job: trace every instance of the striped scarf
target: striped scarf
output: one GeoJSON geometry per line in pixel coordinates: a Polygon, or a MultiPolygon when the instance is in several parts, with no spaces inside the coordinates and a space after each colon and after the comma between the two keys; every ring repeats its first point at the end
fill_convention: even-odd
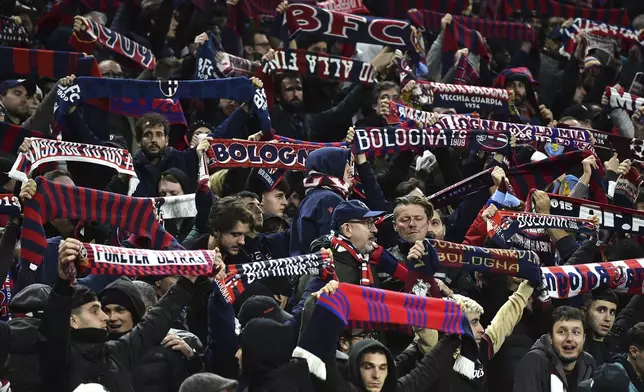
{"type": "MultiPolygon", "coordinates": [[[[480,32],[482,36],[488,39],[495,39],[507,41],[526,42],[524,41],[535,42],[537,38],[536,31],[530,26],[524,23],[500,21],[480,18],[474,18],[458,15],[453,15],[453,23],[455,22],[470,30],[474,30],[480,32]]],[[[437,32],[441,32],[441,20],[445,15],[445,13],[431,11],[428,9],[417,9],[419,10],[407,12],[408,18],[415,26],[424,28],[428,31],[437,32]]]]}
{"type": "MultiPolygon", "coordinates": [[[[521,165],[511,168],[506,171],[517,197],[525,201],[531,189],[543,189],[563,174],[569,172],[572,167],[580,164],[582,160],[592,154],[592,152],[585,150],[583,151],[575,151],[566,153],[536,162],[521,165]]],[[[604,168],[600,164],[598,169],[594,169],[592,173],[589,188],[591,200],[602,203],[607,203],[606,192],[603,184],[604,168]]]]}
{"type": "Polygon", "coordinates": [[[622,87],[618,89],[612,86],[606,86],[606,95],[608,99],[610,108],[613,109],[622,109],[632,113],[639,110],[644,102],[644,98],[635,95],[627,92],[626,93],[622,87]]]}
{"type": "Polygon", "coordinates": [[[152,275],[179,276],[190,275],[194,276],[211,274],[215,258],[215,251],[202,250],[160,251],[145,249],[123,248],[111,246],[84,243],[81,250],[79,267],[89,274],[107,275],[146,276],[152,275]]]}
{"type": "Polygon", "coordinates": [[[87,188],[70,186],[51,182],[41,177],[36,178],[37,191],[33,198],[24,202],[24,217],[22,229],[21,252],[21,258],[27,261],[34,270],[41,264],[47,245],[43,224],[58,218],[71,219],[108,224],[123,229],[128,232],[151,239],[151,247],[155,249],[162,249],[168,247],[174,238],[160,226],[154,215],[154,205],[150,199],[134,198],[87,188]]]}
{"type": "Polygon", "coordinates": [[[310,171],[303,181],[304,188],[306,189],[305,193],[308,193],[314,189],[320,188],[329,190],[337,194],[341,197],[346,200],[348,197],[351,186],[342,179],[314,171],[310,171]]]}
{"type": "Polygon", "coordinates": [[[532,10],[541,15],[546,15],[550,17],[563,17],[564,19],[575,18],[581,18],[604,22],[615,25],[627,26],[631,25],[627,10],[623,9],[607,8],[593,8],[573,7],[575,6],[560,3],[553,0],[504,0],[503,11],[506,17],[512,16],[515,10],[532,10]]]}
{"type": "Polygon", "coordinates": [[[29,35],[24,27],[16,22],[13,17],[0,16],[0,45],[15,47],[27,47],[31,42],[29,35]]]}
{"type": "Polygon", "coordinates": [[[402,1],[396,0],[386,0],[388,1],[377,2],[373,1],[367,3],[368,7],[372,12],[372,14],[384,17],[400,19],[404,19],[410,9],[429,10],[433,10],[437,12],[448,13],[454,15],[459,14],[469,6],[469,0],[406,0],[402,1]]]}
{"type": "Polygon", "coordinates": [[[258,280],[273,277],[279,277],[300,276],[308,274],[319,275],[323,281],[327,281],[335,277],[335,273],[332,258],[329,251],[320,251],[316,253],[284,258],[240,264],[232,264],[226,266],[226,274],[225,278],[215,281],[219,289],[227,302],[232,304],[246,289],[249,285],[258,280]]]}
{"type": "Polygon", "coordinates": [[[483,171],[451,185],[427,197],[434,207],[438,208],[444,206],[457,202],[468,196],[473,194],[481,190],[489,188],[494,184],[491,175],[493,169],[493,166],[483,171]]]}
{"type": "Polygon", "coordinates": [[[531,251],[488,248],[460,244],[444,241],[429,239],[424,239],[424,244],[429,258],[435,258],[441,266],[449,268],[462,268],[471,272],[495,273],[523,278],[535,283],[540,282],[539,259],[536,253],[531,251]]]}
{"type": "Polygon", "coordinates": [[[337,252],[348,252],[360,265],[361,272],[360,285],[363,286],[374,286],[374,281],[371,269],[371,264],[366,256],[362,255],[348,239],[339,234],[331,235],[331,242],[333,249],[337,252]]]}
{"type": "Polygon", "coordinates": [[[36,131],[20,127],[20,126],[5,122],[0,122],[0,151],[7,154],[16,155],[25,138],[44,138],[45,136],[43,133],[36,131]]]}
{"type": "Polygon", "coordinates": [[[311,373],[322,380],[326,379],[326,367],[322,358],[327,358],[331,347],[336,347],[339,334],[346,328],[407,330],[411,327],[437,330],[444,333],[462,335],[461,354],[454,365],[456,370],[457,365],[464,366],[458,362],[465,361],[470,364],[464,367],[473,370],[478,351],[469,322],[464,312],[456,302],[349,284],[341,282],[336,292],[332,295],[321,294],[310,320],[302,334],[296,348],[293,353],[293,357],[306,359],[311,373]]]}
{"type": "Polygon", "coordinates": [[[86,30],[74,31],[69,40],[69,44],[84,53],[93,53],[97,43],[100,43],[102,47],[107,48],[116,53],[130,59],[145,69],[153,70],[156,65],[156,60],[151,50],[145,47],[125,36],[104,26],[97,23],[91,19],[85,18],[86,30]]]}
{"type": "Polygon", "coordinates": [[[16,217],[20,216],[21,212],[21,205],[18,197],[12,194],[0,194],[0,215],[6,215],[16,217]]]}
{"type": "Polygon", "coordinates": [[[543,275],[542,280],[546,296],[539,298],[544,301],[550,298],[562,299],[574,297],[591,291],[599,287],[604,287],[612,289],[619,293],[634,294],[644,294],[644,259],[629,259],[619,261],[546,267],[540,268],[543,275]]]}
{"type": "Polygon", "coordinates": [[[82,53],[33,49],[25,49],[10,47],[0,47],[0,56],[3,60],[0,64],[0,74],[13,74],[25,76],[34,75],[56,79],[65,77],[72,74],[79,76],[90,76],[101,77],[95,57],[86,56],[82,53]]]}
{"type": "Polygon", "coordinates": [[[249,77],[255,74],[260,68],[260,63],[252,61],[229,54],[221,50],[221,45],[217,37],[209,31],[208,35],[209,39],[197,49],[196,53],[197,63],[195,75],[195,79],[202,80],[231,77],[240,76],[245,76],[249,77]]]}
{"type": "Polygon", "coordinates": [[[644,35],[630,28],[608,24],[580,18],[576,18],[571,26],[563,30],[563,35],[564,45],[562,49],[569,56],[573,54],[576,46],[574,38],[583,31],[592,36],[611,38],[619,40],[624,44],[623,49],[627,51],[632,45],[637,44],[641,45],[644,44],[644,35]]]}

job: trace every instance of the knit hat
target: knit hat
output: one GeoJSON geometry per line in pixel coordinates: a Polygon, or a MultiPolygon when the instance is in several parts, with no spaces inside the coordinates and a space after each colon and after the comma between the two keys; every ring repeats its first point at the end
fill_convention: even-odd
{"type": "MultiPolygon", "coordinates": [[[[186,173],[179,169],[173,167],[163,172],[159,178],[159,183],[165,175],[171,175],[177,179],[183,190],[184,194],[188,194],[196,192],[196,183],[190,181],[186,173]]],[[[158,189],[158,182],[157,187],[158,189]]]]}
{"type": "Polygon", "coordinates": [[[100,301],[103,306],[116,304],[122,306],[128,310],[132,316],[133,324],[136,325],[142,318],[146,309],[138,289],[128,277],[121,277],[107,286],[100,294],[100,301]]]}
{"type": "Polygon", "coordinates": [[[584,60],[584,72],[588,70],[593,67],[601,67],[601,62],[596,58],[592,56],[587,56],[584,60]]]}

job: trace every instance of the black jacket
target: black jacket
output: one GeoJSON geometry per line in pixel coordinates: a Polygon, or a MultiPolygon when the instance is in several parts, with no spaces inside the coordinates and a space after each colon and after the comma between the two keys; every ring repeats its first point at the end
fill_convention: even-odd
{"type": "MultiPolygon", "coordinates": [[[[552,346],[549,335],[544,334],[534,345],[530,351],[526,354],[520,362],[514,374],[514,390],[519,391],[542,392],[556,392],[551,390],[551,383],[558,381],[550,379],[556,378],[567,389],[567,384],[565,372],[561,361],[556,354],[552,346]]],[[[592,378],[596,367],[594,358],[590,354],[583,352],[581,356],[577,359],[576,368],[578,375],[577,383],[592,378]]]]}
{"type": "MultiPolygon", "coordinates": [[[[159,344],[142,354],[142,358],[136,364],[134,370],[133,384],[136,392],[176,392],[185,378],[201,369],[201,361],[197,355],[193,356],[189,362],[181,353],[159,344]]],[[[145,313],[145,306],[141,298],[138,288],[126,277],[121,277],[110,284],[100,293],[99,297],[103,306],[110,305],[110,292],[119,292],[128,297],[135,308],[130,310],[135,324],[139,322],[145,313]]],[[[117,339],[125,335],[121,334],[117,339]]]]}
{"type": "Polygon", "coordinates": [[[630,380],[631,386],[633,388],[639,392],[644,392],[644,379],[639,378],[636,371],[627,359],[627,355],[623,354],[615,355],[610,362],[613,362],[619,365],[624,369],[630,380]]]}
{"type": "Polygon", "coordinates": [[[15,317],[8,322],[11,332],[11,340],[9,348],[9,359],[6,369],[5,377],[11,384],[12,390],[18,392],[44,391],[39,368],[39,346],[40,342],[39,329],[42,313],[50,298],[51,287],[41,284],[33,284],[26,287],[13,297],[9,307],[12,314],[32,314],[32,317],[15,317]]]}
{"type": "Polygon", "coordinates": [[[190,300],[194,287],[193,283],[184,278],[180,278],[164,297],[146,315],[134,328],[131,332],[116,340],[106,342],[106,331],[98,329],[71,329],[69,323],[74,289],[65,281],[60,280],[54,285],[50,300],[40,327],[40,332],[46,340],[41,357],[41,370],[44,384],[52,390],[63,392],[74,390],[80,383],[101,383],[111,392],[134,392],[133,383],[134,368],[139,364],[144,353],[158,346],[167,333],[173,323],[190,300]]]}

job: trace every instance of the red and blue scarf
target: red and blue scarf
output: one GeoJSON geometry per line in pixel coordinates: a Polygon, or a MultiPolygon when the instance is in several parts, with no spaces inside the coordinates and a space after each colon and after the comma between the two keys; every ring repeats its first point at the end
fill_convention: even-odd
{"type": "Polygon", "coordinates": [[[82,53],[31,49],[24,49],[8,47],[0,47],[0,56],[3,60],[0,64],[0,74],[12,74],[25,76],[34,75],[57,79],[65,77],[73,74],[77,76],[91,76],[100,77],[101,75],[95,57],[86,56],[82,53]]]}
{"type": "Polygon", "coordinates": [[[21,258],[28,262],[31,268],[35,269],[41,264],[47,245],[43,224],[58,218],[71,219],[108,224],[147,238],[151,240],[151,247],[155,249],[163,249],[172,243],[173,237],[162,228],[155,217],[153,200],[143,198],[134,198],[87,188],[70,186],[48,181],[42,177],[36,178],[37,190],[33,198],[24,202],[21,247],[21,258]]]}

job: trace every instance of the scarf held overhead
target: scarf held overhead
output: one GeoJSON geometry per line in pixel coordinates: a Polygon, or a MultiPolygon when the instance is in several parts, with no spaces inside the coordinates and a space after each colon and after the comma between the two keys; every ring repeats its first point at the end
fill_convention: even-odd
{"type": "MultiPolygon", "coordinates": [[[[627,260],[598,263],[545,267],[541,267],[543,287],[545,285],[545,293],[551,298],[561,299],[574,297],[591,291],[599,287],[604,287],[612,289],[619,293],[634,294],[642,294],[644,285],[644,259],[629,259],[627,260]]],[[[544,297],[539,299],[548,299],[544,297]]]]}
{"type": "Polygon", "coordinates": [[[21,258],[29,263],[31,269],[36,270],[41,263],[47,244],[43,224],[57,218],[76,219],[83,221],[102,223],[121,228],[130,233],[136,234],[150,239],[152,249],[163,249],[171,244],[173,237],[160,226],[154,215],[154,208],[153,201],[149,199],[135,198],[81,187],[77,187],[50,182],[42,177],[35,178],[37,185],[37,190],[33,198],[24,202],[24,216],[22,229],[21,250],[21,258]]]}
{"type": "Polygon", "coordinates": [[[25,138],[46,138],[43,133],[24,128],[7,122],[0,122],[0,151],[7,154],[16,155],[25,138]]]}
{"type": "Polygon", "coordinates": [[[95,244],[83,243],[80,256],[80,269],[91,274],[106,275],[146,276],[153,275],[190,275],[194,276],[211,274],[216,252],[207,250],[159,251],[144,249],[122,248],[95,244]]]}
{"type": "Polygon", "coordinates": [[[259,69],[261,64],[229,54],[221,50],[218,39],[213,33],[208,33],[209,38],[205,43],[198,48],[196,53],[197,63],[195,79],[204,80],[240,76],[253,76],[259,69]]]}
{"type": "Polygon", "coordinates": [[[230,139],[214,139],[210,141],[211,145],[211,149],[207,150],[208,158],[208,166],[210,169],[218,167],[245,167],[268,168],[278,168],[302,171],[306,170],[305,165],[306,158],[310,152],[321,147],[304,144],[294,144],[253,141],[230,139]]]}
{"type": "Polygon", "coordinates": [[[394,153],[398,151],[421,151],[433,148],[449,147],[479,151],[489,151],[510,154],[510,139],[508,135],[502,132],[471,130],[458,130],[454,131],[434,128],[411,129],[387,127],[381,128],[355,129],[353,148],[354,154],[365,153],[371,156],[380,156],[394,153]]]}
{"type": "Polygon", "coordinates": [[[12,194],[0,194],[0,214],[7,215],[15,217],[19,217],[21,213],[21,205],[18,197],[12,194]]]}
{"type": "Polygon", "coordinates": [[[284,41],[288,42],[301,32],[307,33],[351,44],[362,43],[389,46],[402,49],[409,47],[408,43],[418,41],[412,35],[411,24],[406,21],[371,17],[340,13],[305,4],[298,3],[289,5],[282,19],[283,26],[281,35],[285,36],[284,41]]]}
{"type": "Polygon", "coordinates": [[[434,207],[442,207],[459,201],[466,197],[483,189],[486,189],[494,185],[491,175],[494,168],[491,167],[483,171],[451,185],[446,188],[427,197],[434,207]]]}
{"type": "Polygon", "coordinates": [[[78,32],[75,31],[70,38],[69,43],[81,52],[88,53],[93,53],[96,42],[116,53],[124,56],[139,64],[142,68],[152,70],[156,67],[156,60],[151,50],[130,39],[115,31],[113,31],[102,25],[101,25],[90,19],[84,18],[86,29],[78,32]]]}
{"type": "Polygon", "coordinates": [[[289,72],[295,72],[306,77],[347,81],[354,83],[359,82],[367,84],[372,84],[376,82],[374,73],[375,69],[370,63],[366,63],[349,58],[319,53],[309,52],[300,49],[295,51],[276,51],[274,59],[262,62],[262,70],[264,73],[289,72]]]}
{"type": "Polygon", "coordinates": [[[265,94],[263,89],[255,88],[250,80],[246,78],[233,78],[217,80],[188,81],[168,80],[152,81],[81,77],[74,80],[75,84],[67,87],[59,86],[54,113],[58,124],[64,123],[65,115],[71,108],[91,99],[103,99],[115,97],[126,97],[134,100],[143,99],[150,100],[154,98],[185,99],[213,99],[226,98],[241,102],[252,102],[261,124],[263,130],[267,133],[271,129],[265,94]]]}
{"type": "Polygon", "coordinates": [[[435,257],[443,267],[452,268],[462,268],[469,271],[500,274],[514,276],[529,280],[538,284],[540,276],[539,268],[540,262],[539,257],[532,251],[513,249],[513,250],[478,247],[431,239],[424,239],[425,249],[430,252],[428,257],[435,257]]]}
{"type": "Polygon", "coordinates": [[[31,49],[26,49],[7,47],[0,47],[0,56],[3,60],[0,66],[0,74],[5,74],[10,73],[25,76],[36,75],[40,77],[47,77],[57,79],[65,77],[73,74],[77,76],[91,76],[100,77],[101,75],[95,57],[86,56],[82,53],[31,49]]]}
{"type": "Polygon", "coordinates": [[[332,258],[330,252],[325,250],[316,253],[278,259],[232,265],[227,265],[225,278],[215,281],[224,297],[228,303],[234,303],[236,299],[244,292],[249,285],[258,280],[273,277],[278,277],[301,276],[307,274],[320,275],[323,280],[326,281],[335,276],[332,258]]]}
{"type": "Polygon", "coordinates": [[[626,26],[631,25],[627,10],[623,9],[609,8],[593,8],[577,7],[552,0],[504,0],[503,9],[505,16],[509,17],[513,15],[514,10],[532,10],[541,15],[546,15],[549,17],[562,17],[566,19],[573,19],[578,17],[618,25],[626,26]]]}
{"type": "Polygon", "coordinates": [[[27,181],[30,174],[43,163],[50,162],[70,161],[83,162],[106,166],[114,169],[123,174],[136,178],[136,174],[133,165],[133,158],[127,150],[115,148],[48,139],[30,138],[31,143],[27,153],[20,152],[9,174],[10,177],[24,182],[27,181]]]}
{"type": "Polygon", "coordinates": [[[588,220],[595,216],[599,217],[599,228],[638,235],[644,235],[644,212],[632,209],[620,207],[612,204],[602,203],[563,196],[555,194],[547,194],[550,198],[551,212],[553,214],[566,216],[588,220]]]}

